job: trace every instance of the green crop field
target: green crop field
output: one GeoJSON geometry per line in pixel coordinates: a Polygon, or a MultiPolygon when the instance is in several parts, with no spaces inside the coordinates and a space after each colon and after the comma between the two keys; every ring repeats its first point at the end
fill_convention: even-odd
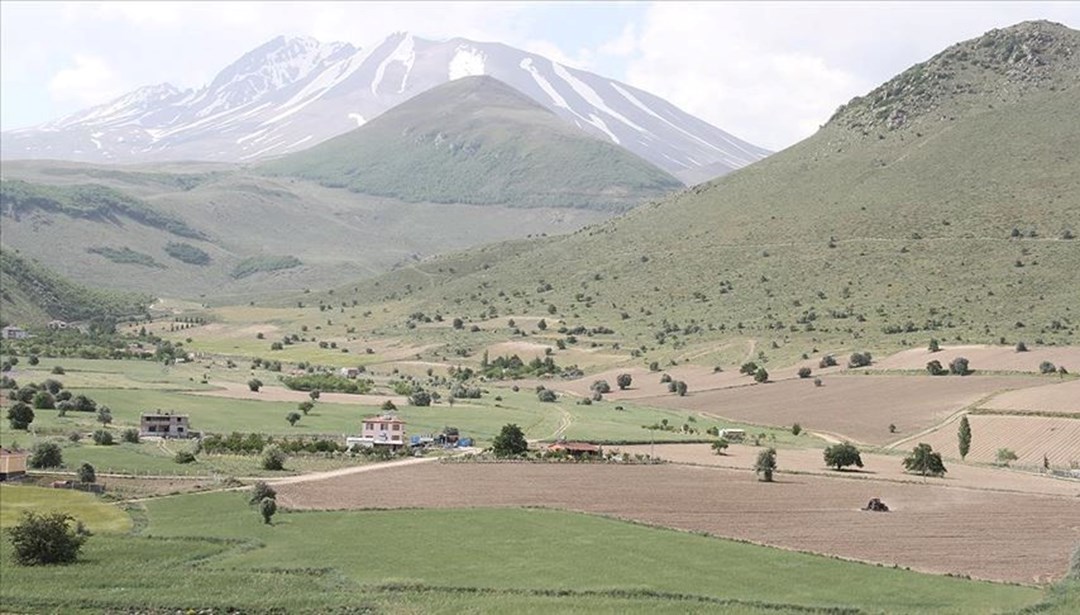
{"type": "Polygon", "coordinates": [[[10,527],[16,523],[22,511],[45,512],[66,512],[82,521],[90,531],[97,533],[122,533],[131,529],[132,521],[128,514],[115,505],[106,503],[92,494],[71,490],[0,484],[0,528],[10,527]]]}
{"type": "Polygon", "coordinates": [[[289,611],[315,612],[341,606],[370,606],[390,612],[449,612],[455,608],[478,612],[585,612],[681,612],[705,609],[752,613],[810,607],[841,608],[873,612],[1008,612],[1039,603],[1043,590],[928,575],[779,550],[578,514],[545,510],[432,510],[278,513],[272,525],[265,525],[240,492],[153,499],[145,503],[147,526],[135,536],[97,535],[86,544],[83,564],[50,568],[13,567],[8,545],[0,549],[5,578],[0,595],[8,608],[31,608],[36,610],[233,607],[257,610],[273,606],[289,611]]]}

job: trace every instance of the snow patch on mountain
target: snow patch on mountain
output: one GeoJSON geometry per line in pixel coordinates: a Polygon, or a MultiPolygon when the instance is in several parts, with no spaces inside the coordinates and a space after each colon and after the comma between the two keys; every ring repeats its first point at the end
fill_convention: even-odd
{"type": "Polygon", "coordinates": [[[565,67],[557,63],[553,63],[553,69],[555,74],[568,84],[575,92],[596,109],[605,113],[619,120],[625,124],[640,132],[648,132],[648,131],[608,106],[599,94],[586,84],[572,75],[565,67]]]}
{"type": "Polygon", "coordinates": [[[383,60],[376,69],[375,76],[370,86],[372,94],[378,95],[378,90],[384,78],[386,70],[392,63],[397,62],[401,63],[405,68],[405,73],[403,77],[399,88],[396,92],[400,93],[404,92],[408,78],[414,64],[416,56],[415,51],[415,42],[413,36],[407,34],[402,39],[394,51],[383,60]]]}
{"type": "Polygon", "coordinates": [[[450,81],[470,76],[479,76],[485,74],[485,55],[481,52],[473,47],[463,44],[456,49],[453,57],[449,63],[448,70],[448,77],[450,81]]]}

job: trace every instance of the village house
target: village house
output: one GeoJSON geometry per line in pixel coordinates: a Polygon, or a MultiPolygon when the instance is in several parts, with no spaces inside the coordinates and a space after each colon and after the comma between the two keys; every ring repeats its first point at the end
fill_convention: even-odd
{"type": "Polygon", "coordinates": [[[159,412],[155,413],[142,413],[140,420],[140,436],[155,436],[165,438],[187,438],[190,434],[189,419],[188,415],[179,415],[168,412],[159,412]]]}
{"type": "Polygon", "coordinates": [[[0,481],[7,481],[20,479],[26,475],[28,454],[26,451],[3,448],[0,448],[0,481]]]}
{"type": "Polygon", "coordinates": [[[352,436],[346,438],[346,445],[351,448],[355,445],[366,448],[381,446],[390,447],[393,451],[405,446],[407,441],[405,437],[405,422],[392,413],[379,416],[364,418],[360,437],[352,436]]]}
{"type": "Polygon", "coordinates": [[[9,325],[0,330],[0,335],[4,339],[25,339],[29,337],[29,333],[25,330],[17,326],[9,325]]]}

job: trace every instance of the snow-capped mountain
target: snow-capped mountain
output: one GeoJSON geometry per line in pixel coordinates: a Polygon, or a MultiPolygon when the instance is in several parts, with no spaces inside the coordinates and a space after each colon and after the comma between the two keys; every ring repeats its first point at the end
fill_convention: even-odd
{"type": "Polygon", "coordinates": [[[210,84],[198,90],[180,91],[168,83],[140,88],[113,101],[35,127],[5,132],[0,144],[3,159],[54,158],[98,163],[179,160],[250,161],[300,150],[350,130],[419,93],[463,76],[488,75],[514,87],[581,129],[622,146],[689,183],[706,180],[754,162],[769,153],[684,112],[659,97],[599,75],[563,66],[543,57],[497,43],[481,43],[458,38],[440,43],[397,32],[373,48],[360,50],[347,43],[321,43],[313,39],[279,37],[251,51],[220,72],[210,84]]]}

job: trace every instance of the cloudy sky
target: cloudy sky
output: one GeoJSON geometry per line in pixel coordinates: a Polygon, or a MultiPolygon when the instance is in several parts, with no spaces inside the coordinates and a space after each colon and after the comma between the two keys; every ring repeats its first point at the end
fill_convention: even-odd
{"type": "Polygon", "coordinates": [[[240,55],[279,34],[311,36],[370,48],[392,32],[407,31],[433,40],[459,36],[484,41],[497,41],[545,55],[554,60],[615,78],[654,93],[732,133],[764,147],[780,149],[810,135],[841,104],[952,43],[1028,19],[1050,19],[1080,29],[1080,2],[796,2],[603,2],[383,2],[29,2],[5,0],[0,4],[0,129],[33,125],[112,98],[142,85],[169,82],[183,88],[201,86],[240,55]]]}

